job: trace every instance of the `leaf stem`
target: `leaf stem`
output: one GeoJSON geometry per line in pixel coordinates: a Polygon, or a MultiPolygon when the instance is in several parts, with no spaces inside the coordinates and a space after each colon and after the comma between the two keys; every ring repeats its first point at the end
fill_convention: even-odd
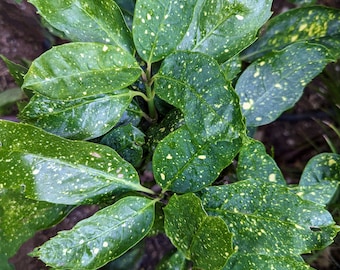
{"type": "Polygon", "coordinates": [[[147,102],[148,106],[149,114],[151,118],[155,121],[157,120],[157,111],[155,106],[154,99],[155,93],[152,88],[153,81],[152,78],[152,74],[151,63],[148,62],[146,72],[144,77],[143,75],[143,78],[145,82],[146,90],[146,94],[148,98],[147,102]]]}

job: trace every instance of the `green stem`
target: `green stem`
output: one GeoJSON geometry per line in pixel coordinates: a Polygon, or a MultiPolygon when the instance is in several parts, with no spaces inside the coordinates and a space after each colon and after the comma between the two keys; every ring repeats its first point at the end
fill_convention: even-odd
{"type": "Polygon", "coordinates": [[[147,102],[148,106],[149,114],[151,118],[155,121],[156,121],[157,117],[157,111],[155,106],[154,99],[155,94],[152,88],[152,85],[153,81],[151,75],[152,74],[151,67],[151,63],[147,63],[147,67],[145,77],[146,94],[148,98],[147,102]]]}

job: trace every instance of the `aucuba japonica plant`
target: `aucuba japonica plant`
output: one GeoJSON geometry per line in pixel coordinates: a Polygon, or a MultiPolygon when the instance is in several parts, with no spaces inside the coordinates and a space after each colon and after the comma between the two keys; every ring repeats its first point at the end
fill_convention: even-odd
{"type": "Polygon", "coordinates": [[[311,159],[304,170],[298,187],[288,185],[272,157],[266,153],[264,146],[249,135],[257,127],[274,121],[284,111],[294,106],[306,85],[329,63],[340,58],[340,11],[322,6],[310,6],[294,9],[270,19],[272,0],[234,1],[195,0],[160,1],[154,0],[120,1],[62,0],[58,1],[30,0],[51,30],[72,41],[52,48],[33,61],[29,70],[2,57],[17,82],[31,97],[28,103],[20,112],[21,123],[0,121],[0,255],[5,269],[8,258],[14,255],[21,244],[39,230],[58,223],[77,205],[99,204],[100,210],[68,231],[63,231],[30,253],[55,269],[97,269],[136,248],[143,239],[157,233],[164,233],[178,250],[160,263],[160,269],[310,269],[300,255],[329,246],[340,229],[325,206],[336,198],[340,176],[340,155],[330,153],[320,154],[311,159]],[[236,166],[235,180],[230,183],[217,181],[227,166],[236,166]],[[155,183],[142,183],[139,176],[151,168],[155,183]]]}

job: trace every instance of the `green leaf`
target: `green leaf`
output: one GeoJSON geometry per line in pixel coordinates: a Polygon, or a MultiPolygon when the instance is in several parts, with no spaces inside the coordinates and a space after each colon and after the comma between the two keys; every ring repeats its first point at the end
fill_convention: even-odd
{"type": "Polygon", "coordinates": [[[140,241],[137,245],[133,247],[121,256],[118,258],[110,262],[106,265],[100,268],[100,270],[127,270],[125,269],[134,270],[140,270],[140,265],[144,255],[145,255],[145,241],[140,241]]]}
{"type": "Polygon", "coordinates": [[[200,199],[195,195],[190,193],[181,196],[173,195],[168,204],[164,209],[165,217],[165,230],[167,235],[175,246],[183,253],[185,254],[186,258],[192,260],[196,266],[205,269],[221,269],[225,264],[229,256],[233,253],[232,242],[232,235],[229,231],[227,226],[221,218],[208,216],[202,207],[200,199]]]}
{"type": "Polygon", "coordinates": [[[27,72],[28,70],[29,69],[21,65],[15,63],[11,61],[2,55],[0,55],[0,58],[5,62],[6,66],[8,69],[13,78],[14,78],[15,82],[18,86],[22,86],[24,80],[24,76],[27,72]]]}
{"type": "Polygon", "coordinates": [[[25,196],[32,199],[62,204],[69,204],[92,203],[97,201],[103,196],[120,194],[130,191],[142,191],[150,193],[152,191],[140,185],[138,175],[134,168],[117,154],[114,150],[106,146],[80,141],[72,141],[55,136],[30,125],[4,121],[0,121],[0,170],[4,178],[2,182],[3,187],[22,191],[25,196]]]}
{"type": "MultiPolygon", "coordinates": [[[[290,191],[287,187],[267,182],[251,180],[247,180],[228,185],[211,187],[205,189],[201,191],[200,197],[208,214],[221,217],[226,223],[234,236],[234,244],[241,256],[248,254],[255,254],[269,256],[286,256],[290,257],[309,252],[316,249],[321,249],[332,243],[334,237],[339,230],[332,218],[331,214],[321,206],[312,202],[304,200],[290,191]]],[[[261,269],[257,267],[254,269],[261,269]]]]}
{"type": "Polygon", "coordinates": [[[264,55],[273,51],[280,50],[289,45],[301,41],[306,41],[326,46],[328,48],[335,59],[340,58],[340,53],[338,49],[340,44],[339,38],[340,36],[340,10],[322,6],[313,6],[294,9],[292,9],[271,19],[266,27],[265,32],[255,43],[242,53],[242,60],[252,61],[264,55]]]}
{"type": "Polygon", "coordinates": [[[248,140],[244,142],[239,154],[237,169],[237,176],[239,180],[244,180],[253,179],[259,181],[264,181],[278,184],[282,185],[286,185],[285,180],[281,172],[273,158],[267,154],[264,145],[260,142],[249,138],[248,140]]]}
{"type": "Polygon", "coordinates": [[[237,55],[233,57],[221,64],[221,68],[225,76],[226,80],[231,81],[241,72],[242,64],[240,59],[238,55],[237,55]]]}
{"type": "Polygon", "coordinates": [[[271,7],[272,1],[268,0],[257,0],[251,1],[245,0],[229,1],[199,0],[197,4],[192,22],[181,43],[178,47],[179,50],[188,50],[201,52],[209,55],[221,62],[223,62],[232,57],[250,45],[254,41],[258,30],[267,20],[271,15],[271,7]]]}
{"type": "Polygon", "coordinates": [[[213,183],[219,175],[222,170],[230,164],[236,155],[241,145],[241,141],[237,139],[233,141],[207,141],[201,144],[198,140],[197,135],[190,132],[186,125],[184,125],[164,138],[158,145],[153,156],[153,171],[156,182],[161,186],[164,191],[169,190],[180,193],[193,192],[197,191],[213,183]]]}
{"type": "Polygon", "coordinates": [[[108,94],[91,97],[87,97],[69,101],[55,100],[47,98],[38,94],[33,97],[23,111],[20,112],[19,118],[25,122],[42,128],[47,131],[60,136],[72,139],[90,139],[98,137],[106,133],[118,123],[133,97],[132,92],[126,89],[117,90],[112,94],[108,94]]]}
{"type": "Polygon", "coordinates": [[[176,130],[180,127],[185,124],[184,117],[180,110],[176,109],[174,109],[169,112],[165,116],[160,123],[157,124],[150,127],[147,132],[147,138],[149,138],[148,143],[147,141],[148,146],[151,150],[153,152],[160,141],[166,137],[167,135],[176,130]]]}
{"type": "Polygon", "coordinates": [[[15,191],[5,188],[4,180],[3,178],[8,176],[2,173],[0,179],[0,253],[7,259],[13,256],[24,242],[33,236],[39,230],[48,228],[57,223],[68,214],[71,209],[71,206],[53,204],[45,202],[41,202],[28,199],[19,191],[15,191]]]}
{"type": "Polygon", "coordinates": [[[301,257],[287,256],[280,256],[280,254],[276,255],[260,255],[256,253],[248,253],[246,254],[238,252],[234,253],[228,261],[226,266],[222,269],[227,270],[240,270],[259,269],[263,269],[268,270],[266,269],[285,270],[291,269],[298,270],[308,270],[314,269],[305,263],[301,257]]]}
{"type": "MultiPolygon", "coordinates": [[[[0,93],[0,110],[1,110],[5,107],[12,104],[25,98],[26,96],[22,89],[18,88],[11,88],[13,89],[9,89],[0,93]]],[[[0,113],[1,115],[1,111],[0,113]]]]}
{"type": "Polygon", "coordinates": [[[140,57],[149,63],[157,62],[173,52],[182,39],[188,28],[192,19],[196,1],[192,0],[182,1],[166,1],[156,0],[152,1],[148,0],[139,0],[136,4],[133,25],[133,37],[136,48],[140,57]]]}
{"type": "MultiPolygon", "coordinates": [[[[53,27],[63,32],[70,40],[74,41],[97,42],[111,44],[124,50],[131,52],[133,52],[133,44],[131,34],[124,21],[121,11],[115,1],[111,0],[102,1],[72,0],[60,0],[56,1],[38,0],[29,0],[38,10],[39,14],[53,27]]],[[[85,48],[84,52],[87,52],[85,48]]]]}
{"type": "Polygon", "coordinates": [[[143,156],[143,146],[145,142],[144,135],[139,129],[135,127],[130,124],[126,125],[120,126],[111,131],[107,134],[101,139],[100,143],[107,145],[117,151],[117,153],[127,161],[136,167],[140,166],[143,156]]]}
{"type": "Polygon", "coordinates": [[[298,187],[292,189],[295,193],[303,198],[303,199],[308,200],[324,205],[328,204],[331,200],[339,187],[340,183],[340,155],[336,154],[328,153],[323,153],[313,157],[307,164],[304,170],[299,183],[298,187]]]}
{"type": "Polygon", "coordinates": [[[3,254],[0,254],[0,269],[5,270],[15,270],[14,266],[8,262],[8,258],[3,254]]]}
{"type": "Polygon", "coordinates": [[[25,77],[23,87],[30,89],[50,98],[55,99],[69,100],[106,93],[125,88],[134,82],[141,74],[141,70],[135,58],[127,52],[118,47],[106,44],[92,43],[70,43],[54,47],[34,60],[28,72],[25,77]]]}
{"type": "Polygon", "coordinates": [[[242,73],[236,85],[236,91],[240,97],[240,102],[244,116],[246,117],[247,126],[257,126],[264,125],[273,121],[280,116],[280,114],[294,105],[302,95],[304,87],[317,75],[322,71],[326,64],[332,61],[326,48],[315,44],[301,43],[295,43],[276,53],[269,54],[253,63],[242,73]]]}
{"type": "Polygon", "coordinates": [[[187,264],[187,262],[183,253],[177,250],[177,251],[172,254],[171,255],[171,256],[163,258],[160,263],[159,265],[158,263],[156,270],[170,270],[168,269],[175,270],[186,270],[188,269],[187,264]]]}
{"type": "Polygon", "coordinates": [[[33,251],[32,256],[38,257],[48,265],[54,268],[73,269],[96,269],[104,265],[108,262],[122,255],[146,236],[152,226],[154,218],[154,205],[156,201],[141,197],[131,196],[122,199],[114,204],[99,211],[91,217],[81,221],[71,230],[59,232],[57,236],[48,241],[40,247],[33,251]]]}
{"type": "Polygon", "coordinates": [[[245,129],[239,105],[238,97],[234,90],[226,80],[217,62],[210,57],[201,53],[177,52],[166,58],[162,64],[160,71],[155,77],[155,91],[158,96],[169,103],[178,108],[183,112],[186,124],[191,132],[195,134],[199,134],[199,138],[203,140],[232,140],[238,138],[245,133],[245,129]]]}

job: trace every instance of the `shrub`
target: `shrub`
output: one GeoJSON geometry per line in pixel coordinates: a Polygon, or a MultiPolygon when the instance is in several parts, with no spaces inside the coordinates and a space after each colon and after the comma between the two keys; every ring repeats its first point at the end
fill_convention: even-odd
{"type": "Polygon", "coordinates": [[[54,47],[35,59],[28,70],[3,57],[18,84],[33,96],[19,114],[22,123],[0,121],[0,211],[1,259],[5,261],[13,256],[22,243],[37,231],[57,223],[75,207],[84,204],[97,204],[102,208],[94,215],[80,222],[71,230],[61,232],[31,253],[55,269],[96,269],[140,247],[137,243],[146,237],[163,231],[178,250],[160,263],[159,269],[186,269],[190,263],[197,269],[310,269],[300,255],[330,245],[339,230],[332,217],[325,207],[335,196],[339,183],[340,155],[325,153],[313,157],[305,168],[298,186],[287,185],[280,169],[261,143],[249,136],[256,127],[272,122],[283,112],[293,106],[300,97],[304,88],[327,64],[339,58],[339,10],[318,6],[311,6],[294,9],[270,19],[271,0],[243,1],[113,1],[57,1],[31,0],[50,29],[61,34],[73,42],[54,47]],[[229,183],[219,181],[222,171],[231,165],[236,167],[235,180],[229,183]],[[151,168],[155,183],[141,183],[139,175],[151,168]],[[257,40],[257,32],[265,24],[264,31],[257,40]],[[154,189],[156,183],[161,191],[154,189]]]}

